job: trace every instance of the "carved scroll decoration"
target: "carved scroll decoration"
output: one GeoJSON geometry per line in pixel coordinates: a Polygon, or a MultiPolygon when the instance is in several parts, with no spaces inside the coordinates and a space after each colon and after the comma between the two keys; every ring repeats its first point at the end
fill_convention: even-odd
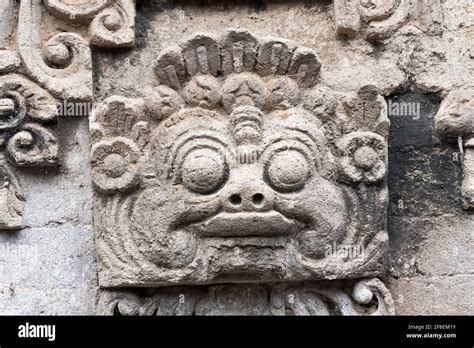
{"type": "Polygon", "coordinates": [[[269,315],[277,316],[293,315],[339,315],[362,316],[395,315],[393,300],[388,290],[380,280],[371,278],[350,282],[333,282],[305,283],[297,285],[277,284],[267,287],[255,284],[248,284],[218,285],[198,287],[166,287],[155,289],[144,289],[102,290],[99,299],[98,313],[102,315],[131,316],[176,315],[269,315]]]}

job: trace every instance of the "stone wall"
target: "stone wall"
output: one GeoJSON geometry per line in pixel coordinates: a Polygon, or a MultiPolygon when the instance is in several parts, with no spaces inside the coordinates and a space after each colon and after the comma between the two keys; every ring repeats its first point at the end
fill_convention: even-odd
{"type": "MultiPolygon", "coordinates": [[[[473,314],[474,161],[473,57],[472,47],[474,7],[470,0],[376,1],[322,1],[173,1],[169,0],[101,2],[91,0],[87,9],[58,0],[0,2],[0,165],[4,177],[0,200],[0,314],[285,314],[400,314],[404,315],[473,314]],[[274,120],[276,127],[258,134],[263,139],[287,124],[297,130],[303,113],[309,135],[325,134],[317,148],[331,159],[321,159],[321,178],[312,172],[304,186],[294,188],[294,207],[286,210],[291,218],[302,214],[305,227],[297,241],[284,235],[287,220],[259,221],[262,210],[244,209],[240,218],[198,227],[196,233],[184,228],[173,241],[162,229],[206,216],[172,188],[194,181],[192,176],[167,186],[166,179],[151,174],[146,164],[161,163],[161,151],[182,122],[191,130],[205,116],[209,127],[220,130],[227,117],[237,123],[250,120],[263,130],[266,120],[274,120]],[[353,156],[347,140],[371,138],[380,142],[379,171],[372,154],[363,153],[351,172],[344,159],[353,156]],[[364,260],[330,260],[324,250],[339,243],[363,247],[364,260]],[[129,168],[139,167],[137,177],[126,177],[120,169],[121,158],[104,159],[112,153],[123,156],[129,168]],[[198,263],[183,264],[192,243],[196,243],[198,263]],[[92,106],[90,114],[55,107],[81,104],[92,106]],[[259,104],[260,78],[272,92],[259,104]],[[237,93],[245,84],[253,95],[243,101],[237,93]],[[200,42],[197,33],[208,33],[218,44],[207,38],[200,42]],[[250,242],[240,235],[245,229],[250,237],[263,237],[250,242]],[[187,56],[186,47],[196,53],[196,62],[187,56]],[[69,38],[54,36],[61,32],[75,33],[69,38]],[[269,41],[269,60],[262,58],[269,41]],[[181,214],[177,222],[164,216],[181,214]],[[235,88],[228,82],[236,75],[235,88]],[[309,191],[300,201],[296,195],[309,191]],[[246,46],[255,37],[257,45],[246,46]],[[119,140],[127,145],[112,145],[119,140]]],[[[240,175],[224,173],[231,186],[243,201],[255,181],[246,178],[254,174],[248,165],[240,175]],[[233,182],[236,177],[244,180],[241,186],[233,182]]],[[[254,133],[247,131],[233,139],[243,150],[259,146],[254,133]]],[[[301,174],[279,167],[268,174],[267,182],[301,174]]],[[[204,173],[193,188],[206,197],[215,194],[198,184],[212,182],[214,176],[204,173]]],[[[285,183],[281,194],[275,186],[264,192],[263,207],[270,196],[286,195],[291,189],[285,183]]],[[[191,162],[191,171],[206,171],[191,162]]],[[[298,166],[297,154],[287,160],[298,166]]],[[[200,159],[214,159],[203,153],[200,159]]]]}

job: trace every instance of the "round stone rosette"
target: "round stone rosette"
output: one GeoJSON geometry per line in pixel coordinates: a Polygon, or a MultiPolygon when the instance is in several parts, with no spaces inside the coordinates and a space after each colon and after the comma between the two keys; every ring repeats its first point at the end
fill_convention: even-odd
{"type": "Polygon", "coordinates": [[[363,182],[369,184],[373,184],[381,181],[384,177],[387,171],[386,165],[387,153],[387,147],[384,138],[377,134],[370,132],[356,132],[345,136],[338,142],[338,147],[341,155],[338,162],[340,180],[352,184],[363,182]]]}
{"type": "Polygon", "coordinates": [[[134,187],[138,184],[138,170],[139,148],[134,142],[126,138],[120,137],[107,140],[103,140],[94,145],[91,154],[91,160],[93,165],[92,176],[93,182],[96,188],[105,193],[113,193],[117,191],[126,191],[134,187]]]}

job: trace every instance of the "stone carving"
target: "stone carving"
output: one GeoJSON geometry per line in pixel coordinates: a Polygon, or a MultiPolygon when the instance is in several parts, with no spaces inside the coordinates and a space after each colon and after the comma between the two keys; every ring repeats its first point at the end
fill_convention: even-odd
{"type": "Polygon", "coordinates": [[[20,186],[14,173],[4,159],[0,157],[0,230],[14,230],[22,228],[23,225],[22,218],[24,199],[22,195],[20,186]]]}
{"type": "Polygon", "coordinates": [[[23,199],[18,181],[13,171],[6,162],[7,159],[16,166],[35,166],[56,165],[58,157],[58,146],[56,136],[46,127],[56,121],[57,114],[56,101],[49,93],[34,83],[17,74],[0,75],[0,186],[0,209],[2,213],[0,220],[0,230],[19,229],[22,225],[22,219],[23,199]]]}
{"type": "Polygon", "coordinates": [[[99,301],[98,312],[103,315],[135,316],[160,315],[273,315],[277,316],[294,315],[389,315],[395,314],[393,301],[389,292],[379,279],[366,279],[361,281],[351,282],[335,282],[305,283],[297,285],[284,283],[267,286],[252,284],[218,285],[195,287],[166,287],[155,289],[131,290],[102,290],[99,301]]]}
{"type": "Polygon", "coordinates": [[[474,90],[469,89],[465,90],[458,90],[450,92],[443,101],[435,118],[436,130],[441,134],[448,137],[455,137],[459,139],[461,148],[463,167],[462,194],[464,201],[464,207],[467,209],[474,209],[474,90]],[[464,139],[464,146],[462,144],[464,139]]]}
{"type": "Polygon", "coordinates": [[[17,32],[19,55],[10,49],[16,18],[15,1],[3,1],[0,6],[0,88],[0,212],[0,230],[14,230],[22,228],[22,219],[24,200],[15,171],[7,162],[19,167],[56,165],[58,158],[58,145],[56,136],[50,128],[57,120],[57,101],[48,91],[18,73],[27,72],[42,85],[58,96],[82,99],[91,97],[91,85],[88,80],[92,80],[90,65],[90,50],[76,34],[58,34],[49,40],[43,52],[41,46],[40,30],[41,16],[40,1],[22,1],[20,5],[19,25],[17,32]],[[89,78],[86,74],[89,69],[89,78]]]}
{"type": "Polygon", "coordinates": [[[45,0],[45,6],[54,14],[60,18],[73,23],[88,24],[91,38],[91,44],[101,47],[109,48],[122,47],[133,47],[135,40],[134,25],[135,27],[135,4],[133,0],[121,0],[117,1],[103,0],[91,0],[86,2],[76,3],[72,1],[62,0],[45,0]]]}
{"type": "Polygon", "coordinates": [[[41,4],[36,0],[21,1],[20,8],[17,38],[18,49],[24,65],[30,77],[44,87],[58,98],[76,100],[90,100],[92,96],[92,80],[91,53],[87,42],[78,35],[71,33],[59,33],[49,39],[44,46],[41,33],[41,23],[42,11],[41,4]]]}
{"type": "Polygon", "coordinates": [[[56,101],[49,93],[30,81],[19,75],[11,74],[0,77],[0,146],[4,145],[9,159],[18,166],[51,165],[57,162],[58,145],[55,135],[43,125],[56,121],[57,114],[56,101]]]}
{"type": "Polygon", "coordinates": [[[88,23],[91,19],[94,16],[100,11],[106,7],[111,1],[107,0],[95,0],[76,2],[78,1],[64,0],[44,0],[45,5],[51,13],[67,21],[71,21],[79,23],[88,23]]]}
{"type": "Polygon", "coordinates": [[[58,146],[56,136],[48,126],[56,122],[58,111],[56,98],[74,101],[92,99],[92,77],[91,54],[88,41],[73,33],[60,33],[50,37],[45,43],[41,31],[43,4],[55,15],[73,23],[90,23],[90,43],[102,47],[128,47],[134,45],[134,29],[135,5],[133,0],[108,1],[103,0],[75,3],[68,0],[26,0],[20,2],[17,36],[18,54],[10,49],[16,18],[15,1],[3,1],[0,5],[0,75],[0,115],[0,147],[2,160],[0,164],[3,188],[0,192],[0,207],[5,214],[0,221],[0,229],[20,229],[23,202],[19,186],[12,170],[7,167],[4,157],[17,166],[33,166],[56,165],[58,155],[58,146]],[[37,82],[39,86],[17,73],[26,73],[33,80],[37,82]]]}
{"type": "Polygon", "coordinates": [[[15,0],[5,0],[0,3],[0,49],[4,49],[7,48],[7,43],[10,39],[13,33],[14,29],[16,25],[15,12],[15,0]]]}
{"type": "Polygon", "coordinates": [[[0,3],[0,74],[5,74],[10,73],[15,71],[19,68],[21,63],[19,58],[17,54],[13,51],[9,50],[9,43],[13,35],[14,30],[16,25],[15,10],[15,0],[7,0],[0,3]]]}
{"type": "Polygon", "coordinates": [[[16,71],[20,68],[21,64],[21,61],[16,52],[8,50],[0,50],[0,74],[4,74],[11,73],[16,71]]]}
{"type": "MultiPolygon", "coordinates": [[[[92,100],[92,77],[91,54],[89,43],[79,35],[72,33],[60,33],[49,38],[45,44],[41,34],[42,5],[38,0],[21,1],[20,8],[17,38],[19,54],[30,77],[60,99],[77,100],[92,100]]],[[[109,48],[124,47],[130,47],[134,46],[135,5],[133,0],[108,1],[104,0],[92,0],[86,3],[77,4],[66,0],[48,0],[43,3],[52,13],[72,23],[90,23],[90,43],[97,46],[109,48]]]]}
{"type": "Polygon", "coordinates": [[[384,40],[391,36],[401,28],[406,23],[410,16],[420,20],[424,26],[429,26],[442,21],[442,14],[439,0],[423,0],[414,2],[410,0],[334,0],[334,14],[336,25],[336,31],[337,35],[345,35],[349,37],[354,37],[360,33],[369,41],[373,41],[384,40]]]}
{"type": "Polygon", "coordinates": [[[315,53],[288,41],[276,38],[257,38],[245,30],[229,30],[221,38],[199,33],[176,47],[168,47],[157,56],[155,71],[161,85],[150,95],[134,99],[115,96],[106,100],[97,107],[91,118],[93,143],[91,157],[93,174],[100,286],[105,287],[147,286],[228,282],[350,278],[379,274],[383,269],[383,261],[387,245],[386,217],[387,191],[386,185],[388,120],[385,102],[374,86],[365,86],[353,94],[340,94],[317,84],[321,62],[315,53]],[[337,252],[339,245],[360,249],[356,256],[337,252]]]}

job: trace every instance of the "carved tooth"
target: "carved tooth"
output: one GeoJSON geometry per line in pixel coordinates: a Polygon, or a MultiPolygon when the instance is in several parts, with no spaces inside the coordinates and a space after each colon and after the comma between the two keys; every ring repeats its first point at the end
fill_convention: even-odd
{"type": "Polygon", "coordinates": [[[194,37],[184,42],[182,54],[186,63],[187,74],[190,78],[198,73],[209,74],[216,76],[220,70],[221,64],[220,49],[217,40],[210,35],[206,34],[199,34],[194,37]]]}
{"type": "Polygon", "coordinates": [[[222,56],[222,71],[227,75],[244,71],[253,71],[256,65],[258,45],[257,40],[248,32],[244,30],[230,30],[223,38],[222,48],[221,52],[222,56]]]}
{"type": "Polygon", "coordinates": [[[207,74],[209,73],[209,68],[207,51],[206,47],[202,46],[201,46],[197,48],[197,56],[199,67],[202,72],[202,73],[207,74]]]}
{"type": "Polygon", "coordinates": [[[278,66],[280,63],[281,59],[281,55],[283,48],[281,44],[279,43],[278,43],[272,46],[271,65],[272,63],[272,73],[276,73],[278,66]]]}
{"type": "Polygon", "coordinates": [[[258,57],[258,63],[256,69],[260,76],[266,76],[276,74],[284,75],[288,70],[292,56],[292,54],[295,48],[293,44],[289,42],[272,38],[267,38],[260,46],[258,57]]]}
{"type": "Polygon", "coordinates": [[[155,71],[161,83],[170,87],[176,90],[180,90],[185,82],[185,65],[183,57],[179,48],[170,48],[159,55],[156,66],[155,67],[155,71]]]}
{"type": "Polygon", "coordinates": [[[293,76],[296,79],[300,86],[306,88],[313,87],[317,82],[321,65],[318,58],[311,50],[303,48],[299,48],[295,53],[292,59],[291,65],[289,71],[289,75],[293,76]]]}
{"type": "Polygon", "coordinates": [[[181,84],[177,75],[176,70],[173,65],[168,65],[165,69],[168,80],[171,86],[172,86],[176,89],[181,89],[181,84]]]}
{"type": "Polygon", "coordinates": [[[234,71],[235,73],[239,73],[243,71],[244,69],[244,51],[242,45],[243,44],[237,43],[235,44],[234,45],[233,53],[234,71]]]}

